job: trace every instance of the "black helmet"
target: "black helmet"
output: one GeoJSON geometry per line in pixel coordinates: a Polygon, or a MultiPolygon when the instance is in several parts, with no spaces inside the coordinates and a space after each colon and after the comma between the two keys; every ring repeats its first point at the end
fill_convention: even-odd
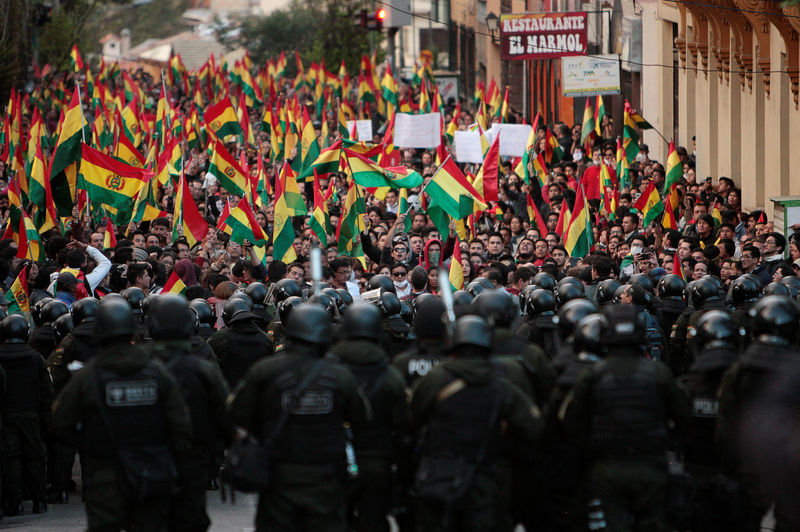
{"type": "Polygon", "coordinates": [[[321,294],[313,295],[307,299],[307,303],[311,304],[315,304],[320,306],[326,310],[331,319],[338,317],[338,313],[335,301],[332,298],[325,294],[319,293],[321,294]]]}
{"type": "Polygon", "coordinates": [[[344,313],[339,330],[343,337],[349,339],[368,339],[377,342],[382,342],[384,335],[384,331],[380,312],[375,305],[364,302],[357,302],[348,308],[344,313]]]}
{"type": "Polygon", "coordinates": [[[250,311],[252,311],[254,307],[253,299],[244,292],[240,291],[232,293],[228,300],[236,299],[240,299],[246,302],[248,306],[250,311]]]}
{"type": "MultiPolygon", "coordinates": [[[[149,294],[140,302],[141,313],[143,317],[146,317],[153,303],[159,295],[155,294],[149,294]]],[[[104,297],[108,298],[107,297],[115,295],[116,294],[110,294],[104,297]]],[[[136,315],[136,309],[134,309],[136,315]]]]}
{"type": "Polygon", "coordinates": [[[0,338],[5,343],[27,343],[29,338],[30,328],[28,323],[24,316],[17,314],[12,314],[4,318],[0,324],[0,338]]]}
{"type": "Polygon", "coordinates": [[[686,286],[686,282],[679,275],[673,274],[669,274],[662,277],[658,283],[657,290],[657,294],[661,300],[683,300],[683,292],[686,286]]]}
{"type": "Polygon", "coordinates": [[[546,272],[539,272],[533,277],[532,284],[537,286],[546,290],[553,291],[557,285],[556,280],[552,275],[546,272]]]}
{"type": "Polygon", "coordinates": [[[547,315],[551,315],[555,314],[555,297],[552,291],[542,288],[538,288],[531,293],[526,300],[526,313],[533,316],[547,315]]]}
{"type": "Polygon", "coordinates": [[[786,343],[793,343],[798,334],[798,318],[800,318],[800,311],[797,304],[786,297],[775,295],[769,295],[760,300],[750,309],[749,314],[751,321],[751,331],[755,337],[765,335],[780,338],[786,343]]]}
{"type": "Polygon", "coordinates": [[[59,300],[54,300],[47,303],[41,310],[41,316],[42,324],[46,325],[54,323],[57,318],[65,314],[69,314],[69,308],[65,303],[59,300]]]}
{"type": "Polygon", "coordinates": [[[704,277],[696,281],[690,285],[690,291],[692,300],[695,308],[700,308],[707,301],[719,299],[719,291],[717,285],[710,279],[704,277]]]}
{"type": "Polygon", "coordinates": [[[760,294],[760,284],[752,277],[747,275],[743,275],[733,280],[731,288],[731,295],[734,305],[738,306],[743,304],[755,302],[758,298],[760,294]]]}
{"type": "Polygon", "coordinates": [[[729,313],[721,310],[712,310],[702,314],[691,333],[698,344],[698,348],[701,349],[711,342],[714,341],[722,343],[734,348],[738,346],[739,330],[729,313]]]}
{"type": "Polygon", "coordinates": [[[141,305],[146,296],[140,288],[136,287],[130,287],[123,290],[121,294],[128,302],[131,307],[136,314],[142,312],[142,307],[141,305]]]}
{"type": "Polygon", "coordinates": [[[291,296],[301,297],[302,293],[298,283],[294,280],[289,278],[285,278],[276,282],[273,291],[274,298],[276,302],[280,302],[291,296]]]}
{"type": "Polygon", "coordinates": [[[430,293],[425,292],[418,295],[412,300],[412,310],[416,313],[418,306],[422,304],[428,300],[437,298],[438,297],[430,293]]]}
{"type": "Polygon", "coordinates": [[[778,296],[789,297],[790,293],[789,288],[779,282],[771,282],[764,288],[763,292],[764,296],[778,296]]]}
{"type": "Polygon", "coordinates": [[[530,284],[525,286],[518,296],[518,302],[521,312],[525,313],[526,307],[526,301],[529,296],[534,290],[539,289],[539,287],[535,285],[530,284]]]}
{"type": "Polygon", "coordinates": [[[621,297],[623,294],[627,289],[628,285],[626,283],[625,285],[621,285],[615,290],[613,299],[613,303],[616,304],[620,304],[621,300],[621,297]]]}
{"type": "Polygon", "coordinates": [[[267,288],[262,282],[253,282],[248,284],[244,293],[249,296],[253,303],[253,308],[264,308],[267,292],[267,288]]]}
{"type": "Polygon", "coordinates": [[[102,342],[114,339],[121,341],[129,341],[133,336],[136,330],[133,311],[127,300],[119,298],[103,298],[100,303],[96,317],[94,328],[94,336],[98,342],[102,342]]]}
{"type": "Polygon", "coordinates": [[[725,289],[724,285],[720,278],[709,274],[702,276],[701,279],[707,280],[711,282],[716,286],[717,290],[717,294],[720,298],[724,295],[725,289]]]}
{"type": "Polygon", "coordinates": [[[567,339],[574,331],[578,323],[585,317],[591,314],[597,313],[598,309],[596,305],[587,299],[575,299],[568,302],[559,308],[558,319],[558,331],[562,339],[567,339]]]}
{"type": "Polygon", "coordinates": [[[71,332],[74,327],[72,317],[70,314],[64,314],[55,320],[54,325],[54,337],[57,344],[60,344],[63,339],[71,332]]]}
{"type": "Polygon", "coordinates": [[[334,303],[339,314],[343,312],[345,306],[343,301],[339,293],[336,289],[332,288],[325,288],[319,292],[329,297],[334,303]]]}
{"type": "Polygon", "coordinates": [[[85,321],[88,322],[93,322],[99,307],[99,301],[91,297],[87,297],[74,302],[71,308],[71,314],[74,325],[76,326],[85,321]]]}
{"type": "Polygon", "coordinates": [[[613,279],[606,279],[598,283],[596,295],[597,299],[597,303],[601,306],[612,303],[614,302],[615,292],[621,285],[619,282],[613,279]]]}
{"type": "Polygon", "coordinates": [[[474,296],[465,290],[458,290],[453,293],[453,300],[454,306],[463,305],[470,305],[474,297],[474,296]]]}
{"type": "Polygon", "coordinates": [[[354,301],[352,295],[347,289],[336,289],[337,293],[338,292],[344,308],[345,308],[353,304],[354,301]]]}
{"type": "Polygon", "coordinates": [[[375,275],[369,279],[368,284],[369,290],[383,289],[383,291],[387,291],[396,294],[396,289],[393,282],[389,276],[380,274],[379,275],[375,275]]]}
{"type": "Polygon", "coordinates": [[[787,287],[792,298],[796,298],[799,293],[800,295],[800,278],[793,275],[783,277],[780,281],[781,284],[787,287]]]}
{"type": "Polygon", "coordinates": [[[278,304],[277,309],[280,321],[285,326],[287,323],[289,316],[293,309],[302,303],[302,299],[297,296],[290,296],[278,304]]]}
{"type": "Polygon", "coordinates": [[[555,301],[558,308],[560,308],[568,302],[572,300],[584,298],[585,293],[582,283],[580,286],[570,282],[557,286],[555,293],[555,301]]]}
{"type": "Polygon", "coordinates": [[[556,287],[562,286],[566,284],[571,284],[582,289],[584,285],[582,281],[576,277],[572,276],[566,276],[557,282],[556,287]]]}
{"type": "Polygon", "coordinates": [[[446,309],[444,303],[441,299],[434,296],[423,298],[420,296],[415,301],[416,314],[414,318],[413,329],[419,339],[436,339],[440,340],[444,339],[447,332],[443,318],[446,309]]]}
{"type": "Polygon", "coordinates": [[[327,311],[320,304],[301,303],[290,312],[286,327],[285,334],[289,338],[315,344],[325,345],[331,342],[333,329],[330,317],[327,311]]]}
{"type": "Polygon", "coordinates": [[[231,297],[226,302],[223,308],[222,318],[226,326],[230,326],[234,321],[234,317],[238,321],[243,319],[247,319],[253,316],[249,302],[242,298],[235,298],[231,297]]]}
{"type": "Polygon", "coordinates": [[[185,297],[175,294],[161,294],[153,303],[147,318],[149,332],[154,340],[187,339],[192,336],[196,319],[185,297]]]}
{"type": "Polygon", "coordinates": [[[589,314],[578,322],[574,330],[573,337],[573,344],[576,351],[583,351],[597,355],[603,354],[604,351],[601,339],[609,327],[607,319],[601,314],[589,314]]]}
{"type": "Polygon", "coordinates": [[[644,291],[654,294],[655,292],[652,280],[646,274],[638,273],[640,274],[635,274],[628,279],[628,284],[640,286],[644,291]]]}
{"type": "Polygon", "coordinates": [[[206,299],[201,298],[197,298],[189,302],[190,309],[193,310],[198,320],[201,325],[213,326],[217,319],[214,310],[211,305],[206,299]]]}
{"type": "Polygon", "coordinates": [[[401,300],[401,308],[400,315],[404,322],[405,322],[409,325],[412,325],[414,313],[412,308],[410,304],[405,300],[401,300]]]}
{"type": "Polygon", "coordinates": [[[402,309],[402,306],[395,293],[383,291],[379,299],[375,302],[383,317],[386,318],[400,313],[402,309]]]}
{"type": "Polygon", "coordinates": [[[502,290],[489,290],[481,293],[473,300],[472,305],[476,307],[479,313],[491,323],[493,322],[496,326],[505,328],[510,327],[512,323],[519,315],[519,309],[513,298],[509,293],[502,290]]]}
{"type": "Polygon", "coordinates": [[[35,325],[38,326],[43,324],[42,319],[41,313],[44,306],[48,303],[55,300],[54,298],[48,297],[44,297],[38,301],[34,304],[31,310],[32,317],[35,325]]]}
{"type": "Polygon", "coordinates": [[[452,342],[452,347],[454,350],[460,346],[469,345],[475,346],[490,350],[492,346],[492,332],[486,320],[479,316],[473,315],[467,315],[457,319],[454,330],[452,342]]]}
{"type": "Polygon", "coordinates": [[[646,338],[646,328],[647,324],[645,315],[637,310],[635,305],[616,304],[606,306],[602,311],[609,325],[607,330],[602,336],[601,341],[604,346],[639,346],[645,342],[646,338]]]}

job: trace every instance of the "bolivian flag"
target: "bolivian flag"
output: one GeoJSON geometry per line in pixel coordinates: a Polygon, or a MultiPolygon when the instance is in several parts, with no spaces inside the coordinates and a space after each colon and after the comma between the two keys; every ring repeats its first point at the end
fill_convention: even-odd
{"type": "Polygon", "coordinates": [[[208,224],[202,217],[196,204],[190,193],[184,174],[182,174],[179,183],[174,202],[173,225],[173,239],[177,238],[179,233],[178,228],[182,228],[180,232],[187,240],[190,247],[192,247],[206,236],[209,229],[208,224]]]}
{"type": "Polygon", "coordinates": [[[215,142],[208,172],[215,176],[220,182],[221,186],[226,189],[229,193],[242,197],[246,196],[249,185],[249,179],[234,157],[228,152],[220,141],[216,140],[215,142]]]}
{"type": "Polygon", "coordinates": [[[592,242],[592,235],[589,208],[583,190],[582,185],[578,190],[574,207],[569,226],[566,232],[565,247],[571,257],[582,257],[588,254],[591,248],[592,242]]]}
{"type": "MultiPolygon", "coordinates": [[[[254,246],[264,246],[267,242],[267,238],[261,227],[257,222],[247,199],[248,198],[242,198],[235,208],[231,209],[226,217],[218,222],[218,227],[222,227],[223,231],[230,235],[232,240],[240,244],[245,240],[249,240],[254,246]]],[[[278,215],[276,209],[276,226],[278,215]]]]}
{"type": "MultiPolygon", "coordinates": [[[[275,182],[275,201],[274,205],[275,221],[273,228],[273,259],[278,260],[287,264],[294,262],[297,258],[293,245],[295,234],[291,218],[293,214],[287,205],[285,189],[288,179],[285,171],[280,173],[275,182]]],[[[284,168],[289,166],[286,162],[284,168]]]]}
{"type": "Polygon", "coordinates": [[[28,265],[25,265],[6,294],[6,298],[8,302],[8,310],[9,314],[30,314],[28,282],[27,284],[28,265]]]}
{"type": "Polygon", "coordinates": [[[174,270],[173,271],[162,289],[161,294],[176,294],[185,296],[187,288],[185,284],[174,270]]]}
{"type": "Polygon", "coordinates": [[[460,241],[456,240],[450,264],[449,273],[449,282],[453,291],[462,290],[464,287],[464,274],[461,262],[461,254],[459,242],[460,241]]]}
{"type": "Polygon", "coordinates": [[[448,157],[432,177],[425,189],[430,199],[430,204],[441,208],[454,219],[462,219],[472,214],[475,209],[484,210],[487,206],[480,195],[467,180],[452,158],[448,157]]]}
{"type": "Polygon", "coordinates": [[[88,198],[95,208],[103,206],[116,213],[113,220],[117,224],[126,224],[130,220],[137,193],[152,177],[153,173],[118,161],[83,143],[81,149],[81,165],[78,185],[81,189],[86,190],[88,198]]]}
{"type": "Polygon", "coordinates": [[[114,248],[116,248],[117,244],[116,234],[116,229],[113,224],[110,218],[106,218],[106,226],[104,234],[104,241],[103,248],[104,250],[114,248]]]}
{"type": "Polygon", "coordinates": [[[298,179],[307,182],[312,180],[315,174],[320,177],[324,177],[332,173],[338,172],[340,163],[342,143],[341,139],[337,139],[331,146],[322,150],[318,157],[313,161],[309,167],[304,168],[298,179]]]}
{"type": "Polygon", "coordinates": [[[643,213],[643,226],[645,228],[663,212],[664,206],[653,181],[651,181],[648,187],[637,200],[633,206],[639,211],[643,213]]]}
{"type": "Polygon", "coordinates": [[[423,183],[423,178],[418,172],[402,166],[396,167],[383,168],[370,160],[351,150],[345,148],[344,152],[353,175],[353,178],[360,186],[369,187],[413,188],[419,186],[423,183]]]}
{"type": "Polygon", "coordinates": [[[64,113],[57,132],[57,139],[50,163],[50,179],[53,196],[59,216],[66,217],[71,216],[74,201],[77,173],[75,162],[81,158],[81,143],[84,134],[91,139],[91,131],[83,119],[77,86],[69,105],[64,113]]]}
{"type": "Polygon", "coordinates": [[[207,127],[218,139],[223,139],[230,135],[240,135],[242,131],[235,111],[228,96],[226,96],[217,103],[207,108],[204,114],[204,121],[207,127]]]}
{"type": "Polygon", "coordinates": [[[314,193],[314,206],[313,211],[308,223],[313,232],[318,238],[323,249],[327,247],[327,235],[332,233],[332,229],[326,203],[321,192],[318,175],[315,174],[313,187],[314,193]]]}

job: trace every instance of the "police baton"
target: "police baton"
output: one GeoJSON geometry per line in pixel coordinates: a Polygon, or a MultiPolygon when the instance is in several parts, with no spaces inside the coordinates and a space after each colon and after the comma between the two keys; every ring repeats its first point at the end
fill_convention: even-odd
{"type": "Polygon", "coordinates": [[[314,289],[314,294],[319,296],[320,290],[320,285],[322,278],[322,270],[321,249],[316,244],[312,244],[310,252],[311,273],[314,289]]]}
{"type": "Polygon", "coordinates": [[[454,304],[453,297],[449,280],[449,274],[444,269],[440,269],[438,273],[439,285],[439,292],[445,306],[446,312],[448,335],[448,340],[452,340],[452,336],[455,328],[455,323],[456,319],[454,311],[454,304]]]}

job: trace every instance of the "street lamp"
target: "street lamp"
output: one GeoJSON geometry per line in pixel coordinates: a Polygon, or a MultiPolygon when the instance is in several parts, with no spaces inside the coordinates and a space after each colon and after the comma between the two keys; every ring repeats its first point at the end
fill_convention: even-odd
{"type": "Polygon", "coordinates": [[[495,43],[495,33],[499,28],[499,18],[494,12],[490,12],[485,19],[486,24],[491,34],[492,42],[495,43]]]}

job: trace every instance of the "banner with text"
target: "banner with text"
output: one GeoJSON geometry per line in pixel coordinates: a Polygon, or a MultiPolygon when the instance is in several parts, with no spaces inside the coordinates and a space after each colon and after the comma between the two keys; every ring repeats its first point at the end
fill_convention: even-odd
{"type": "Polygon", "coordinates": [[[550,59],[568,56],[583,55],[588,53],[587,12],[565,12],[558,13],[502,14],[500,20],[501,58],[507,60],[550,59]]]}

